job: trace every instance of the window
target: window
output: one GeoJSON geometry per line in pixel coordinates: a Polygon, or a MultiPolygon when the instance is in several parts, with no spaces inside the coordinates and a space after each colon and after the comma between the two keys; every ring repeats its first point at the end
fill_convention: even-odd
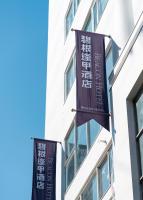
{"type": "Polygon", "coordinates": [[[107,4],[108,0],[97,0],[94,5],[93,7],[93,11],[94,19],[93,17],[94,21],[94,31],[96,29],[99,22],[104,11],[107,4]]]}
{"type": "Polygon", "coordinates": [[[107,4],[108,0],[99,0],[95,1],[95,2],[92,8],[91,9],[90,15],[84,28],[85,31],[95,31],[95,29],[96,29],[99,22],[107,4]]]}
{"type": "Polygon", "coordinates": [[[113,153],[112,148],[110,148],[109,153],[109,172],[110,178],[110,182],[111,184],[114,180],[114,176],[113,163],[113,153]]]}
{"type": "Polygon", "coordinates": [[[99,175],[100,179],[99,177],[100,183],[100,197],[102,197],[107,191],[110,185],[109,174],[108,164],[108,160],[105,160],[101,165],[99,169],[99,175]]]}
{"type": "Polygon", "coordinates": [[[66,72],[65,73],[65,99],[66,99],[73,85],[75,78],[75,57],[74,55],[68,67],[66,72]]]}
{"type": "Polygon", "coordinates": [[[114,64],[113,61],[113,52],[112,48],[110,48],[107,54],[106,59],[106,69],[107,79],[108,79],[113,69],[114,64]]]}
{"type": "Polygon", "coordinates": [[[66,177],[66,188],[68,187],[74,177],[75,173],[79,168],[84,160],[87,154],[87,153],[90,149],[98,135],[101,127],[100,126],[95,120],[90,120],[90,121],[82,125],[77,128],[74,126],[73,125],[69,132],[69,133],[65,141],[66,151],[65,163],[66,177]]]}
{"type": "Polygon", "coordinates": [[[66,146],[67,152],[66,150],[67,154],[67,157],[69,157],[73,149],[75,144],[75,141],[74,134],[75,136],[74,131],[74,126],[71,130],[66,142],[67,148],[66,146]]]}
{"type": "Polygon", "coordinates": [[[98,15],[99,21],[103,13],[105,8],[108,1],[109,0],[98,0],[98,15]]]}
{"type": "Polygon", "coordinates": [[[96,121],[92,119],[92,120],[89,121],[89,130],[90,128],[89,134],[90,132],[89,137],[89,145],[90,147],[94,144],[93,143],[97,137],[101,127],[100,126],[96,121]]]}
{"type": "Polygon", "coordinates": [[[96,169],[95,167],[95,172],[88,182],[88,183],[83,190],[79,196],[81,200],[99,200],[103,198],[103,197],[106,193],[110,187],[113,180],[112,177],[113,171],[113,167],[112,160],[113,162],[112,155],[112,148],[110,148],[106,154],[106,155],[104,159],[101,163],[96,169]]]}
{"type": "Polygon", "coordinates": [[[70,6],[69,10],[66,17],[66,37],[71,27],[73,21],[74,15],[74,6],[73,1],[70,6]]]}
{"type": "Polygon", "coordinates": [[[67,36],[69,32],[74,18],[77,8],[79,4],[79,0],[72,0],[69,8],[65,19],[66,35],[67,36]]]}
{"type": "Polygon", "coordinates": [[[98,198],[97,194],[98,196],[97,189],[97,178],[95,175],[87,186],[85,190],[83,192],[82,196],[82,200],[97,200],[98,198]]]}
{"type": "Polygon", "coordinates": [[[66,168],[66,186],[68,186],[71,182],[74,176],[75,172],[75,129],[72,125],[72,128],[71,128],[68,136],[66,140],[66,161],[67,159],[66,168]]]}
{"type": "Polygon", "coordinates": [[[109,111],[111,111],[110,99],[110,95],[109,90],[110,90],[109,77],[112,71],[114,66],[113,59],[113,52],[112,48],[110,48],[107,54],[106,59],[106,73],[107,85],[108,99],[109,111]]]}
{"type": "Polygon", "coordinates": [[[66,186],[68,186],[71,182],[74,176],[75,171],[74,166],[75,168],[75,163],[74,154],[67,165],[66,172],[66,186]]]}
{"type": "Polygon", "coordinates": [[[140,156],[141,172],[141,177],[143,177],[143,89],[142,89],[137,96],[135,100],[135,106],[137,126],[137,140],[139,148],[140,156]]]}
{"type": "Polygon", "coordinates": [[[82,124],[84,125],[78,127],[77,130],[77,168],[78,168],[84,159],[86,155],[87,151],[87,144],[86,129],[86,124],[82,124]]]}
{"type": "Polygon", "coordinates": [[[91,32],[92,30],[92,25],[91,14],[88,18],[84,28],[85,31],[91,32]]]}

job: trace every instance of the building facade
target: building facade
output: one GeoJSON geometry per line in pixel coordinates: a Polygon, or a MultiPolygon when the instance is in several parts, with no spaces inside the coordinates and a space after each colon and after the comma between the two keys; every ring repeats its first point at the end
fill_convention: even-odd
{"type": "Polygon", "coordinates": [[[61,141],[62,145],[58,144],[57,157],[57,175],[56,200],[112,200],[120,200],[124,199],[129,200],[143,200],[143,58],[142,54],[143,48],[143,0],[65,0],[61,1],[51,0],[49,3],[49,20],[48,43],[47,89],[46,112],[46,116],[45,139],[61,141]],[[109,105],[109,109],[111,113],[110,122],[110,133],[102,127],[93,119],[77,128],[75,124],[75,113],[70,110],[76,107],[75,52],[75,34],[72,28],[91,32],[95,32],[111,36],[111,38],[105,37],[107,82],[109,105]]]}

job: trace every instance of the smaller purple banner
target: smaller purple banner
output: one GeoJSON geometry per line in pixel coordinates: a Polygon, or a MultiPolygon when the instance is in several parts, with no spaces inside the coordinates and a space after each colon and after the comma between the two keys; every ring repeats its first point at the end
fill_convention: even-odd
{"type": "Polygon", "coordinates": [[[56,155],[57,143],[53,141],[44,140],[38,139],[34,139],[34,148],[33,172],[33,176],[32,195],[32,200],[54,200],[56,199],[55,194],[56,188],[55,190],[56,180],[56,155]]]}
{"type": "Polygon", "coordinates": [[[77,107],[76,108],[77,112],[76,117],[76,122],[77,126],[81,125],[92,119],[94,119],[101,125],[109,131],[109,116],[108,103],[107,92],[106,73],[105,58],[105,54],[104,35],[95,33],[87,32],[76,30],[76,71],[76,103],[77,107]]]}

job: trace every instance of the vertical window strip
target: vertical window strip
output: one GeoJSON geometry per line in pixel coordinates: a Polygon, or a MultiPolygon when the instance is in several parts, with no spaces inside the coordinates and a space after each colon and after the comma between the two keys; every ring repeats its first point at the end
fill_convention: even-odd
{"type": "Polygon", "coordinates": [[[68,66],[65,73],[65,102],[71,89],[75,80],[75,68],[76,64],[75,61],[76,63],[75,58],[75,53],[74,53],[68,66]]]}
{"type": "Polygon", "coordinates": [[[137,138],[137,143],[139,151],[139,156],[140,170],[139,169],[140,173],[141,181],[143,180],[143,89],[141,89],[138,94],[136,98],[135,99],[134,103],[135,109],[136,118],[137,130],[136,136],[137,138]]]}
{"type": "Polygon", "coordinates": [[[69,164],[74,155],[74,174],[76,173],[83,162],[93,143],[96,139],[100,131],[100,125],[94,120],[90,120],[90,121],[79,127],[77,128],[74,124],[73,128],[71,128],[67,138],[65,141],[66,151],[65,163],[66,177],[66,189],[74,177],[71,178],[69,182],[67,177],[69,173],[68,171],[72,168],[69,169],[69,164]],[[93,141],[94,140],[91,145],[91,137],[93,141]],[[74,145],[73,143],[74,140],[74,145]]]}
{"type": "Polygon", "coordinates": [[[65,32],[66,38],[70,30],[72,23],[74,19],[74,17],[76,13],[80,0],[71,0],[69,8],[65,18],[65,28],[66,32],[65,30],[66,34],[65,32]]]}
{"type": "Polygon", "coordinates": [[[66,16],[66,36],[67,36],[71,27],[73,21],[74,15],[74,6],[73,1],[72,1],[69,8],[68,12],[66,16]]]}
{"type": "Polygon", "coordinates": [[[107,86],[108,98],[109,112],[111,111],[111,107],[110,96],[110,88],[109,77],[114,67],[113,60],[113,54],[112,45],[108,51],[106,58],[106,76],[107,86]]]}
{"type": "Polygon", "coordinates": [[[97,27],[98,23],[98,13],[97,4],[95,1],[93,8],[92,7],[93,19],[94,24],[93,22],[94,25],[93,28],[94,31],[97,27]]]}
{"type": "Polygon", "coordinates": [[[90,14],[87,19],[86,22],[84,29],[85,31],[90,32],[92,31],[92,15],[90,14]]]}
{"type": "Polygon", "coordinates": [[[107,157],[104,161],[99,168],[99,173],[100,189],[100,198],[101,198],[105,195],[108,190],[110,186],[110,182],[109,169],[109,162],[108,155],[107,157]]]}
{"type": "Polygon", "coordinates": [[[105,158],[104,159],[99,166],[99,167],[96,168],[94,173],[88,182],[88,183],[83,190],[79,196],[78,199],[83,200],[98,200],[102,199],[107,192],[111,186],[112,183],[110,174],[111,172],[110,170],[112,169],[113,171],[113,168],[111,168],[112,164],[110,164],[110,155],[112,151],[112,146],[108,151],[105,158]],[[106,172],[101,174],[101,169],[102,171],[104,167],[106,172]],[[94,180],[96,180],[96,185],[94,181],[94,180]],[[108,179],[107,181],[104,179],[108,179]]]}
{"type": "Polygon", "coordinates": [[[84,27],[84,30],[89,31],[95,31],[102,16],[108,2],[108,0],[96,0],[93,5],[90,12],[91,18],[91,26],[89,30],[89,28],[86,24],[84,27]]]}

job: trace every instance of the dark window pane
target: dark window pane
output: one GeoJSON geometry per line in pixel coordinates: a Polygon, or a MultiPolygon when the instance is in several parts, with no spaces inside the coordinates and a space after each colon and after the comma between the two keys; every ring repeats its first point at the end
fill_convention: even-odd
{"type": "Polygon", "coordinates": [[[77,0],[77,5],[79,5],[80,1],[81,0],[77,0]]]}
{"type": "Polygon", "coordinates": [[[94,31],[96,28],[98,23],[97,14],[97,4],[95,3],[93,8],[94,22],[94,31]]]}
{"type": "Polygon", "coordinates": [[[143,133],[139,139],[139,144],[140,152],[141,166],[141,172],[143,177],[143,133]]]}
{"type": "Polygon", "coordinates": [[[107,85],[108,99],[109,111],[111,111],[110,99],[110,95],[109,91],[110,87],[109,81],[109,77],[113,69],[113,53],[112,48],[111,48],[106,57],[106,73],[107,85]]]}
{"type": "Polygon", "coordinates": [[[94,120],[90,120],[89,124],[90,128],[89,126],[89,133],[90,145],[91,147],[97,137],[99,133],[100,129],[100,125],[94,120]]]}
{"type": "Polygon", "coordinates": [[[95,176],[88,185],[84,191],[82,195],[82,200],[97,200],[98,199],[97,196],[97,180],[95,176]]]}
{"type": "Polygon", "coordinates": [[[111,48],[106,57],[106,69],[107,79],[111,73],[113,69],[113,53],[111,48]]]}
{"type": "Polygon", "coordinates": [[[69,156],[72,151],[72,150],[74,147],[75,142],[74,137],[74,126],[71,130],[69,135],[66,141],[66,147],[67,157],[69,157],[69,156]]]}
{"type": "Polygon", "coordinates": [[[109,0],[99,0],[98,7],[99,21],[103,13],[105,8],[108,1],[109,0]]]}
{"type": "Polygon", "coordinates": [[[82,125],[77,128],[77,168],[78,168],[84,159],[86,155],[87,151],[87,145],[86,130],[86,124],[84,124],[82,125]]]}
{"type": "Polygon", "coordinates": [[[72,3],[69,9],[68,13],[66,17],[66,35],[67,35],[71,27],[74,16],[73,3],[72,3]]]}
{"type": "Polygon", "coordinates": [[[71,182],[74,176],[74,156],[73,156],[69,163],[67,167],[67,188],[68,186],[71,182]]]}
{"type": "Polygon", "coordinates": [[[110,177],[110,181],[112,181],[113,183],[114,177],[113,164],[113,154],[112,147],[109,152],[109,165],[110,177]]]}
{"type": "Polygon", "coordinates": [[[85,26],[84,30],[90,32],[92,31],[92,25],[91,14],[88,18],[87,22],[85,26]]]}
{"type": "Polygon", "coordinates": [[[105,196],[105,194],[109,188],[110,184],[110,178],[108,164],[108,160],[105,160],[103,164],[100,166],[99,171],[100,188],[100,196],[101,198],[104,194],[105,196]]]}
{"type": "Polygon", "coordinates": [[[138,133],[142,128],[143,130],[143,92],[140,97],[136,103],[137,118],[138,129],[138,133]]]}
{"type": "Polygon", "coordinates": [[[66,88],[67,92],[66,90],[66,97],[68,95],[71,89],[75,79],[74,66],[74,64],[73,59],[72,61],[67,72],[66,77],[66,84],[67,90],[66,88]]]}

